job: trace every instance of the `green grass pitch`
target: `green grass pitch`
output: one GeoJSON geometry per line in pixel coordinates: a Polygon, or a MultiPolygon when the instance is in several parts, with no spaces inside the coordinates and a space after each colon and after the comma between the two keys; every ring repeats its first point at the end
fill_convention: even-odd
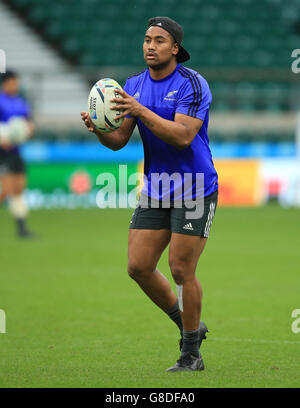
{"type": "MultiPolygon", "coordinates": [[[[73,210],[31,211],[30,226],[40,234],[40,239],[28,242],[17,240],[14,235],[14,225],[5,208],[0,208],[0,308],[6,312],[6,334],[0,334],[0,387],[178,387],[300,387],[300,335],[292,332],[292,310],[300,309],[299,282],[300,238],[299,233],[300,211],[295,209],[282,209],[274,205],[257,209],[218,208],[207,246],[198,266],[197,273],[204,289],[202,318],[211,330],[201,349],[206,367],[204,372],[165,373],[165,369],[174,364],[179,356],[177,327],[144,294],[135,282],[128,277],[126,269],[128,227],[132,210],[73,210]]],[[[159,268],[171,281],[166,252],[159,263],[159,268]]]]}

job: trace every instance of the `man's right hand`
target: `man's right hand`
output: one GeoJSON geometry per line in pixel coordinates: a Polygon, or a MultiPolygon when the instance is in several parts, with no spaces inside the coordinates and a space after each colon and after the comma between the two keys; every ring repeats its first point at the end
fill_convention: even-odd
{"type": "Polygon", "coordinates": [[[8,151],[12,149],[13,146],[9,141],[5,140],[6,141],[2,140],[0,142],[0,147],[3,149],[8,151]]]}
{"type": "Polygon", "coordinates": [[[122,148],[126,145],[132,134],[136,124],[136,118],[125,118],[122,124],[118,129],[111,132],[106,133],[102,133],[102,132],[98,130],[92,122],[88,112],[81,112],[81,117],[85,124],[89,132],[95,133],[97,137],[101,144],[113,150],[118,150],[122,148]]]}
{"type": "Polygon", "coordinates": [[[12,145],[7,136],[7,135],[1,132],[1,128],[0,130],[0,147],[5,150],[10,150],[12,147],[12,145]]]}
{"type": "Polygon", "coordinates": [[[81,112],[81,117],[89,131],[90,132],[96,133],[96,128],[91,119],[88,112],[81,112]]]}

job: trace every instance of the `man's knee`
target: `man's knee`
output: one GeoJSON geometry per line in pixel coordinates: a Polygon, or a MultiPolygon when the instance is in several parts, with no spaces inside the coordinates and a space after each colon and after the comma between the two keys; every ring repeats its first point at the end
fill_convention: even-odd
{"type": "Polygon", "coordinates": [[[172,276],[174,280],[177,285],[181,285],[184,283],[185,277],[185,267],[184,262],[180,262],[179,260],[171,260],[170,259],[169,264],[171,270],[172,276]]]}
{"type": "Polygon", "coordinates": [[[18,195],[22,194],[26,186],[26,179],[24,175],[23,174],[15,176],[13,186],[13,193],[14,195],[18,195]]]}
{"type": "Polygon", "coordinates": [[[24,190],[24,187],[21,185],[17,185],[15,186],[14,187],[12,193],[12,195],[18,196],[22,194],[24,190]]]}
{"type": "Polygon", "coordinates": [[[153,270],[146,265],[139,262],[135,260],[129,260],[128,265],[128,274],[132,279],[137,281],[142,279],[148,276],[153,270]]]}
{"type": "Polygon", "coordinates": [[[169,260],[169,264],[172,275],[174,282],[178,285],[182,285],[187,281],[190,279],[194,279],[195,277],[195,271],[194,269],[188,261],[183,259],[174,258],[169,260]]]}

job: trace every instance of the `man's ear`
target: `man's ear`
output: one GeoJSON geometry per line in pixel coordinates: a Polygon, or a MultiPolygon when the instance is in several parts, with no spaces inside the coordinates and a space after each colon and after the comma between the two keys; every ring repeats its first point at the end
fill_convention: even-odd
{"type": "Polygon", "coordinates": [[[176,56],[178,54],[179,50],[179,44],[175,42],[174,41],[173,48],[173,55],[176,56]]]}

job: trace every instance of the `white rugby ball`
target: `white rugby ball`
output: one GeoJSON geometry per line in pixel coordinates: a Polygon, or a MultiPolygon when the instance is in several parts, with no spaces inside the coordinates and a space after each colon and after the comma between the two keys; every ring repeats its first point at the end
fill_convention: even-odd
{"type": "Polygon", "coordinates": [[[122,112],[119,110],[111,110],[110,107],[117,104],[110,101],[113,98],[122,98],[120,94],[116,93],[115,90],[118,89],[122,90],[122,88],[115,80],[108,78],[104,78],[95,83],[90,92],[88,99],[88,109],[90,117],[93,123],[98,130],[103,133],[108,133],[114,131],[120,127],[124,119],[124,118],[119,119],[115,120],[115,117],[122,112]]]}

